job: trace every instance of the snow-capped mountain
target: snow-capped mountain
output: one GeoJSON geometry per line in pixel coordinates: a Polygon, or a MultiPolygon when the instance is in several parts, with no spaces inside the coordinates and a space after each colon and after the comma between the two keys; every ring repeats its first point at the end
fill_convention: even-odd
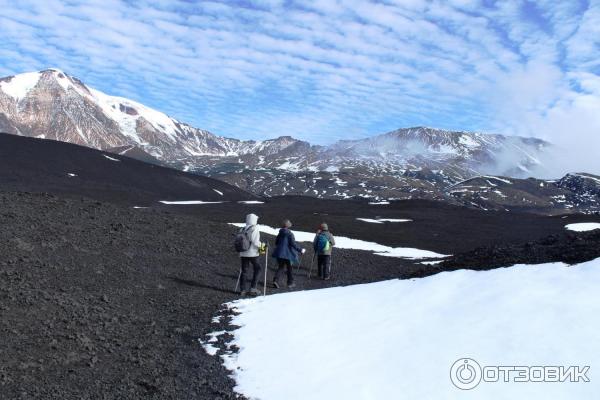
{"type": "MultiPolygon", "coordinates": [[[[496,175],[524,178],[530,176],[541,163],[540,159],[550,144],[538,139],[442,130],[423,127],[401,129],[366,139],[341,141],[325,146],[317,146],[286,136],[260,141],[245,141],[223,137],[191,126],[132,100],[108,95],[85,85],[82,81],[57,69],[47,70],[0,78],[0,131],[20,135],[69,142],[217,178],[259,195],[305,195],[328,198],[363,197],[377,199],[425,198],[446,200],[488,209],[509,208],[505,201],[497,201],[494,207],[481,199],[489,198],[483,189],[471,190],[467,182],[480,176],[496,175]]],[[[566,178],[554,184],[558,190],[578,193],[572,209],[589,198],[597,199],[600,195],[589,187],[566,178]]],[[[548,199],[548,204],[560,203],[548,199]]]]}
{"type": "Polygon", "coordinates": [[[296,142],[287,137],[269,141],[257,142],[224,138],[180,122],[160,112],[128,99],[110,96],[87,86],[78,79],[56,69],[49,69],[43,71],[23,74],[0,79],[0,131],[21,135],[64,141],[103,150],[118,148],[120,152],[125,148],[142,150],[165,164],[184,166],[192,165],[195,158],[215,156],[219,157],[236,156],[252,153],[275,153],[296,142]]]}
{"type": "Polygon", "coordinates": [[[465,132],[453,132],[427,128],[402,129],[368,139],[338,142],[328,146],[314,146],[287,136],[261,141],[244,141],[222,137],[178,121],[160,112],[128,99],[110,96],[87,86],[78,79],[56,69],[23,74],[0,79],[0,130],[10,133],[69,142],[103,150],[115,149],[121,153],[139,154],[140,149],[163,163],[183,169],[211,174],[222,173],[225,165],[232,172],[240,172],[247,169],[266,168],[282,171],[336,171],[364,167],[376,174],[399,173],[429,169],[452,181],[464,179],[484,170],[496,169],[498,173],[513,175],[538,163],[537,156],[548,144],[540,140],[465,132]],[[509,153],[510,162],[504,161],[509,153]]]}

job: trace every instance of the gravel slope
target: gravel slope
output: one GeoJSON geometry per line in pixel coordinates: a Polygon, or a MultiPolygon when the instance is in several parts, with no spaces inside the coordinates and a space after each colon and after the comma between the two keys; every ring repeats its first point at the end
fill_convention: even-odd
{"type": "MultiPolygon", "coordinates": [[[[0,337],[0,386],[3,398],[12,399],[120,398],[193,399],[234,398],[231,380],[216,358],[208,356],[196,340],[215,328],[210,323],[223,303],[233,300],[239,262],[230,245],[234,228],[201,215],[177,214],[164,209],[135,209],[82,198],[75,199],[46,194],[1,192],[0,197],[0,337]]],[[[456,263],[440,267],[403,260],[376,256],[368,252],[337,249],[334,256],[334,278],[327,282],[306,278],[306,269],[312,253],[306,253],[297,281],[299,290],[360,283],[396,278],[415,278],[458,267],[456,263]]],[[[456,261],[472,268],[487,262],[491,255],[478,249],[474,254],[455,257],[456,261]]],[[[463,236],[441,235],[439,241],[446,246],[473,235],[465,230],[463,236]]],[[[567,238],[588,237],[586,244],[598,248],[595,234],[566,233],[567,238]]],[[[380,225],[367,223],[358,235],[368,240],[367,226],[373,234],[380,225]]],[[[247,210],[239,210],[227,219],[234,219],[247,210]]],[[[548,252],[543,261],[556,256],[548,252]]],[[[547,249],[558,247],[556,240],[547,249]]],[[[510,261],[523,262],[517,256],[510,261]]],[[[273,237],[264,237],[273,244],[273,237]]]]}
{"type": "Polygon", "coordinates": [[[250,196],[226,184],[123,158],[121,162],[107,159],[99,152],[68,144],[0,135],[0,339],[0,399],[199,399],[234,398],[233,383],[217,359],[204,353],[197,340],[215,328],[210,323],[222,304],[238,297],[233,293],[240,263],[230,244],[235,229],[225,223],[243,221],[245,213],[256,212],[267,225],[277,226],[282,218],[291,218],[296,229],[311,231],[325,219],[336,234],[393,246],[414,247],[457,256],[447,264],[434,266],[398,259],[376,256],[368,252],[335,249],[332,281],[307,280],[305,267],[310,264],[311,252],[306,253],[297,282],[299,290],[370,282],[395,278],[415,278],[465,266],[478,269],[481,265],[504,266],[508,262],[548,261],[570,252],[592,256],[600,246],[594,234],[563,233],[565,223],[600,221],[600,216],[545,217],[513,213],[488,213],[424,201],[404,201],[385,206],[372,206],[360,201],[324,201],[302,198],[276,198],[257,205],[237,204],[250,196]],[[157,203],[162,200],[226,200],[225,204],[192,206],[168,206],[157,203]],[[408,218],[414,222],[377,224],[358,222],[355,218],[408,218]],[[549,234],[558,239],[544,242],[549,234]],[[151,206],[147,209],[136,209],[132,206],[151,206]]]}
{"type": "MultiPolygon", "coordinates": [[[[232,398],[232,382],[217,360],[205,354],[196,340],[206,332],[221,304],[237,298],[233,290],[239,269],[237,254],[230,249],[233,228],[196,217],[181,216],[162,211],[127,208],[85,199],[64,199],[54,195],[4,192],[0,196],[0,337],[0,386],[3,398],[44,399],[88,398],[119,399],[125,398],[196,399],[232,398]]],[[[347,251],[336,254],[335,279],[328,283],[299,277],[299,289],[314,288],[390,278],[401,274],[403,263],[364,252],[347,251]],[[361,266],[353,269],[341,269],[343,264],[361,266]]]]}

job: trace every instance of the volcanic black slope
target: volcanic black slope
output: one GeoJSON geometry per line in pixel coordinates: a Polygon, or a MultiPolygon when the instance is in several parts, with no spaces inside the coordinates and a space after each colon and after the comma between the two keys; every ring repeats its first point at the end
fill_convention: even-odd
{"type": "MultiPolygon", "coordinates": [[[[308,280],[306,268],[313,251],[307,253],[297,280],[297,291],[391,279],[420,277],[459,267],[461,260],[476,269],[492,258],[495,266],[506,265],[497,254],[508,256],[511,262],[574,260],[564,254],[579,249],[585,242],[586,257],[598,256],[599,235],[564,234],[565,223],[584,221],[600,221],[600,217],[576,215],[553,217],[503,212],[485,212],[429,201],[401,201],[386,205],[370,205],[365,201],[339,201],[289,197],[269,199],[262,204],[240,204],[236,202],[253,196],[217,181],[143,163],[105,153],[63,143],[0,135],[0,399],[234,399],[233,383],[217,358],[206,355],[197,340],[215,328],[210,322],[223,303],[236,299],[234,291],[240,261],[230,242],[234,229],[224,223],[240,221],[248,211],[261,215],[261,222],[276,226],[283,217],[290,217],[298,229],[309,230],[325,219],[336,234],[396,246],[416,247],[446,254],[466,253],[449,262],[448,267],[425,265],[414,261],[377,256],[369,252],[335,249],[332,281],[308,280]],[[181,206],[159,204],[160,199],[225,201],[227,203],[181,206]],[[412,219],[410,223],[368,223],[355,219],[380,217],[412,219]],[[516,259],[510,251],[517,247],[522,255],[516,259]],[[137,205],[146,205],[149,209],[133,209],[137,205]],[[559,245],[565,235],[567,245],[559,245]]],[[[268,278],[272,279],[274,273],[271,260],[268,278]]],[[[262,236],[273,246],[273,236],[262,236]]]]}
{"type": "Polygon", "coordinates": [[[143,162],[126,157],[67,143],[5,134],[0,134],[0,184],[4,190],[13,190],[43,192],[81,196],[123,204],[150,203],[162,200],[199,199],[206,201],[234,201],[255,199],[256,196],[217,180],[143,162]]]}

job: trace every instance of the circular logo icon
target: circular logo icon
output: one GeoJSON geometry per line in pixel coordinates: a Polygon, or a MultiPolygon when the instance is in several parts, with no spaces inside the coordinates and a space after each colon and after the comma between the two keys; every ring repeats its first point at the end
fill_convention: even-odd
{"type": "Polygon", "coordinates": [[[475,388],[480,383],[482,376],[482,371],[480,365],[475,360],[468,358],[461,358],[452,365],[450,372],[450,378],[454,386],[462,390],[469,390],[475,388]]]}

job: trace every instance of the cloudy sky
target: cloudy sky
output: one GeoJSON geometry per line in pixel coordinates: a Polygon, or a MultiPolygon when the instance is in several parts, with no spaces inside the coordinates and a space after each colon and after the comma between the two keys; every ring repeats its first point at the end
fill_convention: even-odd
{"type": "Polygon", "coordinates": [[[109,94],[128,97],[165,112],[178,119],[225,136],[253,139],[290,135],[317,143],[372,135],[403,127],[422,125],[450,129],[480,131],[541,137],[560,143],[588,141],[581,151],[589,149],[589,141],[600,144],[600,0],[536,1],[450,0],[301,0],[192,1],[188,0],[122,1],[116,0],[0,0],[0,76],[56,67],[109,94]]]}

